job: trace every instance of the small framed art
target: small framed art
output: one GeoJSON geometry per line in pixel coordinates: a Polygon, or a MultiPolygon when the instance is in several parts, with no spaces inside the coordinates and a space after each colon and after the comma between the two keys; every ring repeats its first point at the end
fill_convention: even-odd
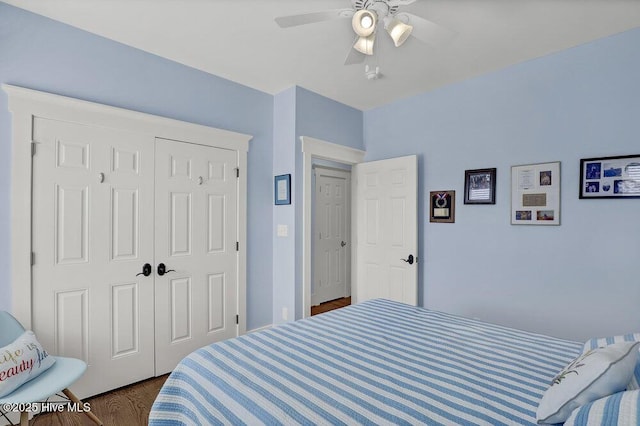
{"type": "Polygon", "coordinates": [[[455,222],[455,191],[451,190],[447,191],[430,191],[430,222],[453,223],[455,222]]]}
{"type": "Polygon", "coordinates": [[[606,157],[582,159],[580,161],[580,188],[579,199],[594,198],[640,198],[640,155],[629,155],[627,156],[606,157]]]}
{"type": "Polygon", "coordinates": [[[496,168],[489,168],[485,169],[465,170],[465,189],[464,204],[495,204],[496,178],[496,168]]]}
{"type": "Polygon", "coordinates": [[[275,176],[274,181],[274,193],[275,205],[286,205],[291,204],[291,176],[292,175],[288,174],[281,175],[275,176]]]}

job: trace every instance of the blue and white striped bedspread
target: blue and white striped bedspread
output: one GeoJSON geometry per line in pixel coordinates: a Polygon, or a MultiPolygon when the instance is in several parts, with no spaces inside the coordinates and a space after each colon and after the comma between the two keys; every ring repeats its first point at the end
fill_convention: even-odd
{"type": "Polygon", "coordinates": [[[535,424],[535,413],[539,401],[555,374],[581,352],[582,344],[516,330],[385,300],[378,299],[200,348],[184,359],[166,381],[152,408],[149,425],[282,424],[431,424],[435,425],[468,424],[498,425],[535,424]]]}

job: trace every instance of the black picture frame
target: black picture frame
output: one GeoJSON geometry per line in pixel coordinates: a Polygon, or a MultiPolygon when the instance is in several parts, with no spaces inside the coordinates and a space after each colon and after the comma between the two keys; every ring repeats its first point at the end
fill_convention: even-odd
{"type": "Polygon", "coordinates": [[[282,175],[274,176],[274,201],[275,205],[287,205],[291,204],[291,174],[286,174],[282,175]]]}
{"type": "Polygon", "coordinates": [[[430,222],[441,223],[455,223],[455,191],[451,190],[447,190],[445,191],[430,191],[430,222]]]}
{"type": "Polygon", "coordinates": [[[484,169],[465,170],[464,204],[495,204],[496,182],[496,178],[497,168],[486,168],[484,169]]]}
{"type": "Polygon", "coordinates": [[[579,198],[584,199],[640,198],[640,154],[638,155],[632,155],[586,158],[580,160],[580,175],[579,198]]]}

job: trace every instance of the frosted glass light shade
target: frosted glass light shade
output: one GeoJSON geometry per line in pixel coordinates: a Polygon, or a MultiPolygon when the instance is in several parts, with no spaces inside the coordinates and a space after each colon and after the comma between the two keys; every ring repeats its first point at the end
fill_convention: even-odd
{"type": "Polygon", "coordinates": [[[370,36],[366,37],[359,37],[359,38],[354,45],[353,48],[362,53],[368,55],[373,55],[373,47],[375,39],[375,34],[371,34],[370,36]]]}
{"type": "Polygon", "coordinates": [[[373,34],[375,31],[377,21],[377,17],[375,13],[371,11],[365,9],[361,9],[356,12],[353,16],[352,21],[352,26],[354,31],[358,36],[363,37],[367,37],[373,34]]]}
{"type": "Polygon", "coordinates": [[[403,44],[410,35],[413,29],[413,26],[406,24],[398,19],[394,18],[388,22],[385,28],[394,42],[395,46],[398,47],[403,44]]]}

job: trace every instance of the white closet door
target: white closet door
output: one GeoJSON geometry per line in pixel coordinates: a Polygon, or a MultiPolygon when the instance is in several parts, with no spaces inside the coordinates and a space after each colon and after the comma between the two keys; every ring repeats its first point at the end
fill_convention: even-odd
{"type": "Polygon", "coordinates": [[[156,197],[155,201],[156,221],[155,268],[163,262],[168,272],[160,277],[156,272],[156,375],[168,372],[187,354],[207,344],[236,336],[237,276],[238,258],[236,249],[237,223],[237,153],[233,151],[161,139],[156,140],[156,197]]]}
{"type": "Polygon", "coordinates": [[[139,275],[145,262],[153,262],[153,187],[154,159],[153,138],[115,130],[43,119],[34,119],[34,139],[37,143],[33,172],[33,247],[35,262],[33,269],[33,329],[44,347],[54,354],[81,358],[87,362],[88,370],[74,386],[74,392],[82,397],[95,394],[149,377],[154,374],[153,361],[153,303],[154,297],[153,276],[139,275]]]}

